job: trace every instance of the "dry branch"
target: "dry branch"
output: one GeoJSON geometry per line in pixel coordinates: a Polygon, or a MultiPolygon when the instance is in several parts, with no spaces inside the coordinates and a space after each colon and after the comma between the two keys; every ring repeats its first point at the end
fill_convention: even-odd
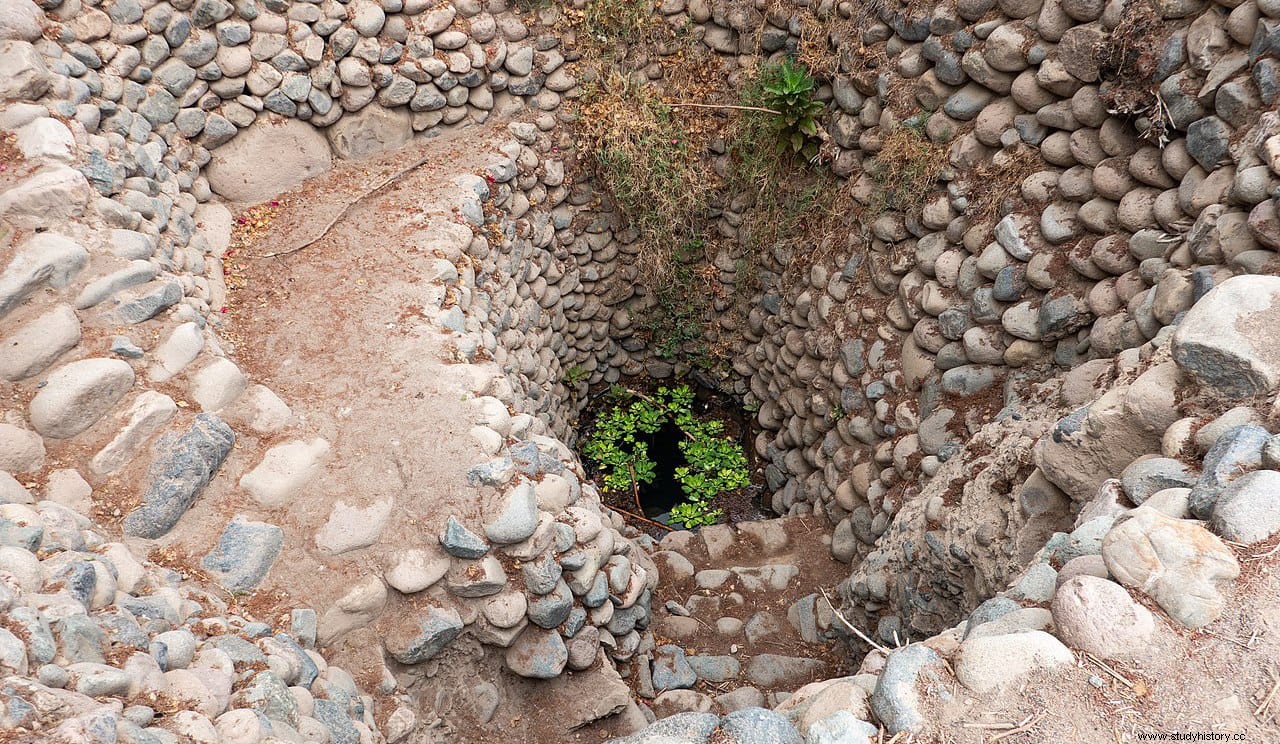
{"type": "Polygon", "coordinates": [[[336,215],[328,221],[318,236],[300,245],[286,249],[265,254],[255,258],[275,258],[299,252],[324,239],[334,226],[348,215],[353,208],[409,173],[425,164],[431,159],[432,155],[426,155],[416,160],[410,165],[396,171],[382,180],[349,203],[336,215]]]}
{"type": "Polygon", "coordinates": [[[993,736],[988,740],[988,744],[994,744],[994,743],[1017,734],[1026,732],[1036,725],[1043,716],[1043,713],[1037,713],[1025,719],[1016,727],[1009,730],[993,736]]]}
{"type": "Polygon", "coordinates": [[[861,639],[877,650],[888,655],[891,651],[873,640],[850,622],[835,608],[828,595],[825,588],[820,588],[823,597],[834,614],[841,622],[861,639]]]}

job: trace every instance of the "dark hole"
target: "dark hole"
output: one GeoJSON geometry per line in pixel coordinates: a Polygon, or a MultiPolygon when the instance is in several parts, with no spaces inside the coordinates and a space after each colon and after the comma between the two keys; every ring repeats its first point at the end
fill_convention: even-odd
{"type": "Polygon", "coordinates": [[[639,492],[645,516],[666,523],[669,510],[682,501],[684,496],[680,485],[675,476],[675,468],[685,465],[685,458],[678,445],[683,434],[675,424],[668,422],[657,432],[647,438],[650,457],[656,465],[654,482],[647,484],[640,484],[639,492]]]}

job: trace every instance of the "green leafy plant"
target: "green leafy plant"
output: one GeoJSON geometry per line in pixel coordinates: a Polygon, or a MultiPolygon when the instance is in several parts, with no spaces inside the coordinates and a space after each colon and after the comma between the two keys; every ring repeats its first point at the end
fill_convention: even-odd
{"type": "Polygon", "coordinates": [[[718,495],[745,487],[750,484],[746,455],[738,444],[725,435],[723,421],[699,419],[693,412],[694,394],[688,384],[673,388],[661,387],[651,397],[613,388],[610,395],[620,402],[600,414],[582,452],[598,467],[606,492],[631,493],[642,483],[652,483],[656,476],[656,464],[650,457],[645,436],[655,434],[669,421],[685,435],[678,445],[686,463],[674,469],[675,478],[679,483],[686,499],[671,509],[671,520],[688,528],[713,524],[723,517],[723,510],[712,505],[718,495]]]}
{"type": "Polygon", "coordinates": [[[788,151],[799,154],[810,160],[817,156],[819,131],[817,119],[824,109],[824,104],[816,99],[817,82],[803,65],[788,58],[780,64],[767,66],[762,72],[760,80],[764,107],[778,111],[776,151],[780,154],[788,151]]]}
{"type": "Polygon", "coordinates": [[[597,419],[591,436],[583,448],[583,453],[596,463],[602,475],[605,490],[622,493],[633,488],[636,483],[649,483],[654,479],[656,465],[648,455],[648,445],[641,435],[657,433],[663,422],[662,410],[643,400],[637,400],[628,405],[619,405],[610,409],[597,419]]]}
{"type": "Polygon", "coordinates": [[[569,387],[575,387],[580,383],[587,378],[588,374],[586,369],[580,365],[575,364],[564,370],[562,377],[562,382],[569,387]]]}

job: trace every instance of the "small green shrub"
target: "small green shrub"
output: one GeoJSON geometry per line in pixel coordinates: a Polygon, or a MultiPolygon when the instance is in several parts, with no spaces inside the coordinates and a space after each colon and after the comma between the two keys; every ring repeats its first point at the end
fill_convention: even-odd
{"type": "Polygon", "coordinates": [[[768,65],[761,71],[760,80],[763,106],[778,112],[778,120],[775,124],[777,140],[775,147],[778,155],[788,151],[797,154],[802,154],[807,161],[817,157],[819,132],[817,118],[823,112],[824,104],[815,98],[817,83],[802,64],[787,58],[780,64],[768,65]]]}
{"type": "Polygon", "coordinates": [[[587,378],[588,374],[586,369],[580,365],[575,364],[564,370],[562,377],[562,382],[569,387],[575,387],[581,382],[587,378]]]}
{"type": "Polygon", "coordinates": [[[600,414],[582,452],[599,468],[605,491],[629,494],[641,483],[652,483],[656,476],[656,464],[650,457],[644,436],[655,434],[668,422],[675,424],[684,435],[678,446],[685,459],[685,465],[675,468],[674,474],[686,498],[671,509],[671,520],[687,528],[715,524],[723,515],[723,510],[713,507],[713,501],[719,494],[736,490],[750,484],[746,455],[740,446],[724,434],[724,424],[717,420],[701,420],[693,412],[694,393],[688,385],[673,388],[661,387],[653,396],[640,396],[627,391],[619,394],[624,400],[600,414]]]}
{"type": "Polygon", "coordinates": [[[745,81],[740,94],[740,102],[745,108],[725,138],[734,159],[730,180],[735,187],[748,188],[761,193],[777,189],[818,156],[820,129],[817,119],[825,107],[816,98],[817,82],[801,63],[788,59],[781,63],[766,63],[745,81]]]}

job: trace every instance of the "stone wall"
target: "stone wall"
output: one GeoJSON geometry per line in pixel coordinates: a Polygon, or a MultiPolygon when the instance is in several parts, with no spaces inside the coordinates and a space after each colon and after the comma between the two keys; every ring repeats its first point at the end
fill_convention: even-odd
{"type": "MultiPolygon", "coordinates": [[[[795,256],[761,254],[763,292],[751,301],[747,327],[721,327],[741,339],[735,367],[760,411],[757,450],[767,461],[774,508],[783,514],[819,511],[836,523],[833,550],[856,566],[853,601],[879,607],[866,588],[894,581],[882,568],[884,550],[917,561],[918,575],[939,577],[935,595],[964,597],[945,616],[998,587],[1019,564],[1017,552],[985,559],[986,545],[1014,546],[1024,528],[1037,535],[1068,528],[1085,494],[1059,472],[1039,469],[1011,451],[992,484],[928,484],[950,458],[972,463],[997,443],[995,434],[979,448],[969,441],[988,420],[1031,417],[1023,452],[1074,400],[1032,386],[1084,363],[1077,385],[1117,375],[1107,359],[1149,343],[1214,286],[1235,273],[1272,273],[1280,243],[1277,218],[1277,32],[1280,10],[1267,3],[1088,3],[1034,2],[963,2],[910,11],[890,5],[868,15],[852,4],[789,9],[706,3],[665,3],[661,11],[672,25],[688,23],[733,68],[736,55],[780,56],[804,47],[803,25],[813,18],[841,31],[827,40],[841,70],[819,94],[829,101],[827,130],[836,149],[831,166],[864,205],[875,205],[874,157],[891,134],[907,125],[947,151],[948,169],[917,212],[870,211],[861,234],[836,239],[808,270],[787,272],[795,256]],[[974,533],[965,500],[989,501],[993,486],[1006,496],[999,526],[974,533]],[[1025,168],[993,213],[976,214],[1002,170],[1025,168]],[[1121,63],[1111,56],[1130,38],[1140,50],[1121,63]]],[[[728,204],[716,229],[733,237],[747,205],[728,204]]],[[[1124,456],[1151,447],[1147,438],[1117,440],[1124,456]]],[[[917,610],[900,597],[890,604],[907,617],[917,610]]]]}
{"type": "MultiPolygon", "coordinates": [[[[482,126],[494,106],[526,120],[497,136],[500,143],[453,165],[454,186],[422,209],[461,215],[463,227],[434,222],[424,235],[453,268],[432,265],[432,329],[457,351],[461,365],[475,461],[457,463],[494,513],[443,515],[424,547],[377,544],[379,524],[369,540],[334,539],[334,520],[377,517],[340,503],[313,541],[364,576],[331,597],[312,597],[319,642],[331,646],[351,632],[378,629],[375,654],[385,645],[388,664],[418,665],[460,639],[484,643],[516,673],[540,679],[595,664],[601,648],[624,660],[638,647],[657,571],[618,531],[622,522],[602,509],[576,458],[555,436],[569,439],[588,383],[618,378],[608,309],[596,299],[596,283],[610,278],[618,251],[606,226],[582,211],[597,199],[567,182],[555,112],[560,91],[574,87],[552,36],[533,37],[516,16],[464,8],[293,5],[236,7],[217,1],[186,5],[117,3],[102,9],[76,2],[40,9],[24,1],[4,4],[6,37],[0,44],[0,128],[8,132],[0,203],[6,267],[0,281],[0,337],[5,338],[5,404],[0,450],[12,520],[49,527],[70,514],[118,524],[134,552],[183,541],[201,527],[182,519],[208,492],[241,490],[250,498],[198,565],[232,592],[250,592],[271,576],[284,544],[298,540],[270,522],[323,468],[330,444],[303,434],[286,401],[242,371],[223,332],[235,259],[227,254],[240,207],[271,198],[350,159],[366,157],[453,129],[482,126]],[[386,612],[391,592],[435,602],[428,613],[386,612]],[[508,576],[496,567],[498,550],[530,566],[526,574],[508,576]],[[479,566],[481,579],[441,580],[479,566]]],[[[340,718],[316,714],[334,741],[373,721],[353,689],[340,718]]],[[[214,632],[194,624],[210,615],[188,606],[153,631],[190,627],[198,644],[214,632]]],[[[386,732],[395,739],[412,729],[414,704],[403,700],[386,732]]],[[[226,701],[200,709],[193,727],[221,725],[226,701]]],[[[138,685],[123,683],[100,693],[130,700],[138,685]]],[[[63,550],[38,531],[25,549],[63,550]]],[[[269,726],[297,725],[271,708],[269,726]]]]}
{"type": "MultiPolygon", "coordinates": [[[[942,629],[1002,586],[1050,540],[1082,541],[1101,525],[1075,521],[1100,486],[1145,454],[1179,452],[1194,423],[1172,447],[1156,391],[1178,379],[1161,360],[1170,324],[1232,274],[1273,273],[1279,241],[1280,123],[1276,118],[1280,9],[1272,2],[964,2],[919,12],[886,7],[847,30],[859,9],[843,4],[801,9],[675,0],[658,8],[665,22],[685,27],[733,73],[754,57],[778,58],[807,44],[805,18],[845,29],[826,49],[843,65],[822,90],[834,172],[864,205],[874,204],[873,156],[906,123],[947,149],[948,169],[918,212],[878,212],[801,272],[781,251],[758,256],[762,292],[716,318],[710,335],[729,344],[736,377],[723,383],[759,409],[758,448],[778,513],[821,513],[834,525],[832,552],[855,567],[842,595],[883,635],[942,629]],[[993,214],[973,215],[993,171],[1028,168],[993,214]],[[1119,71],[1099,67],[1118,39],[1140,31],[1149,54],[1119,71]],[[1087,392],[1117,379],[1123,385],[1092,404],[1087,392]]],[[[450,237],[454,270],[435,277],[465,299],[432,322],[475,370],[477,445],[493,462],[466,463],[535,529],[505,547],[568,571],[573,632],[529,631],[566,662],[593,659],[599,644],[623,660],[640,646],[655,573],[607,514],[566,446],[589,385],[636,373],[673,374],[634,332],[638,316],[653,300],[635,285],[635,242],[572,167],[565,102],[581,94],[568,50],[551,26],[530,23],[498,2],[194,2],[8,2],[0,8],[0,125],[20,166],[0,174],[6,269],[0,277],[0,320],[6,400],[0,432],[0,467],[15,505],[43,499],[85,514],[102,503],[134,538],[162,537],[215,478],[237,435],[290,436],[288,402],[248,378],[228,356],[220,334],[232,209],[269,198],[347,161],[490,120],[521,119],[445,199],[475,230],[450,237]],[[157,441],[173,444],[144,482],[142,507],[116,498],[120,473],[141,478],[157,441]],[[512,470],[530,458],[563,479],[563,492],[534,494],[512,470]],[[582,529],[559,529],[566,513],[582,529]]],[[[268,546],[258,564],[225,564],[221,572],[245,589],[271,570],[270,524],[246,517],[268,546]]],[[[453,617],[494,646],[511,645],[517,633],[467,612],[453,617]]],[[[725,203],[713,228],[733,240],[749,203],[725,203]]],[[[324,451],[262,449],[251,460],[297,455],[316,467],[324,451]]],[[[715,257],[724,283],[740,281],[734,255],[715,257]]],[[[339,612],[327,627],[350,629],[339,612]]]]}

